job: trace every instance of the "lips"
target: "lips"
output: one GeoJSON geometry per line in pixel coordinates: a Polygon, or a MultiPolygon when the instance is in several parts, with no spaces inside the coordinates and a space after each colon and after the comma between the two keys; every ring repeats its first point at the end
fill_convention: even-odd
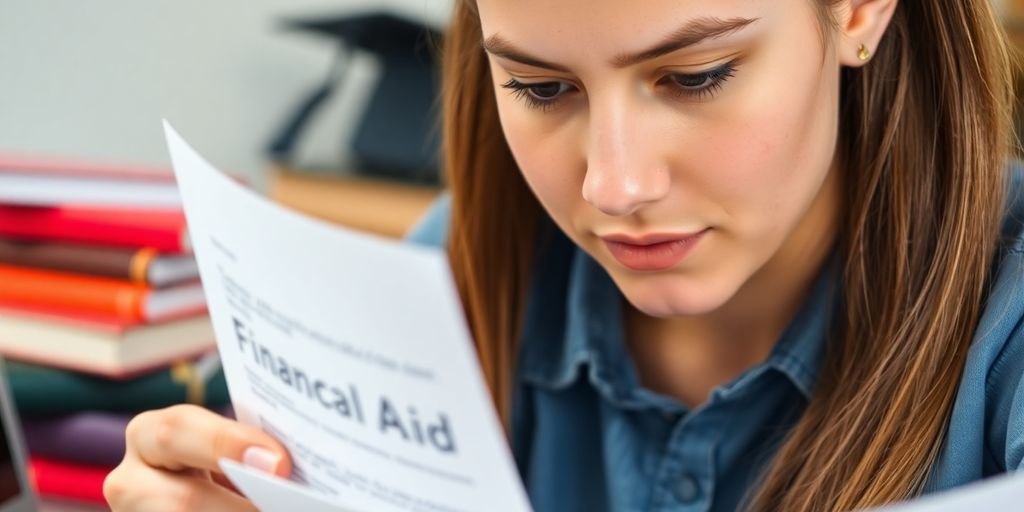
{"type": "Polygon", "coordinates": [[[633,236],[622,234],[613,234],[600,237],[612,255],[621,265],[636,271],[656,271],[669,269],[679,263],[694,249],[710,228],[698,232],[687,234],[672,234],[662,233],[633,236]]]}

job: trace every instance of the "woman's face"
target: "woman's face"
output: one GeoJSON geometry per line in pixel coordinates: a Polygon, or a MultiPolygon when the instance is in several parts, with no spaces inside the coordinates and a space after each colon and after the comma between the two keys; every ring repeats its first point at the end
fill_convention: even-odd
{"type": "Polygon", "coordinates": [[[708,313],[722,306],[759,273],[779,266],[778,260],[834,229],[829,220],[836,201],[833,159],[837,134],[839,62],[835,51],[827,51],[815,5],[810,0],[646,0],[640,3],[617,0],[478,0],[485,47],[488,51],[502,126],[514,157],[531,189],[558,226],[605,268],[635,308],[660,317],[708,313]]]}

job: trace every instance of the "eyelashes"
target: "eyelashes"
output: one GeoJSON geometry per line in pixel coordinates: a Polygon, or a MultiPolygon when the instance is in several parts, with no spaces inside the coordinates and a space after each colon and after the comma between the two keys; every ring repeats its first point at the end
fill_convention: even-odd
{"type": "MultiPolygon", "coordinates": [[[[704,72],[690,74],[674,73],[666,75],[658,81],[657,85],[667,87],[673,96],[680,99],[703,100],[712,98],[723,86],[726,81],[734,76],[736,69],[736,61],[732,61],[704,72]]],[[[563,82],[524,83],[512,78],[500,86],[508,90],[518,99],[524,101],[529,108],[546,111],[554,107],[568,94],[574,91],[573,85],[563,82]]]]}
{"type": "Polygon", "coordinates": [[[726,81],[734,76],[736,71],[735,62],[730,62],[711,70],[696,74],[670,74],[661,80],[668,81],[676,86],[674,92],[685,97],[695,97],[699,99],[711,98],[721,89],[726,81]]]}
{"type": "Polygon", "coordinates": [[[501,85],[504,88],[509,89],[516,98],[525,102],[528,107],[542,111],[546,111],[553,107],[561,98],[564,94],[572,89],[571,85],[561,82],[548,82],[533,84],[528,84],[520,82],[514,78],[501,85]]]}

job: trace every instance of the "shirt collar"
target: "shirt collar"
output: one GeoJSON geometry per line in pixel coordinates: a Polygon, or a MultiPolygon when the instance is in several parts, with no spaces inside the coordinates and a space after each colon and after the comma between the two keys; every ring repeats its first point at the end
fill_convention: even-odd
{"type": "MultiPolygon", "coordinates": [[[[560,233],[544,249],[533,274],[524,320],[519,363],[519,377],[529,383],[551,389],[564,389],[584,377],[607,399],[625,406],[657,406],[676,409],[668,398],[642,390],[626,345],[622,309],[624,299],[612,279],[599,264],[560,233]]],[[[783,374],[808,398],[814,387],[824,354],[829,325],[834,309],[838,279],[838,266],[834,253],[814,281],[810,294],[786,329],[765,363],[748,371],[728,386],[733,386],[753,372],[771,368],[783,374]]]]}
{"type": "Polygon", "coordinates": [[[809,399],[816,384],[823,362],[840,298],[840,288],[841,284],[840,263],[834,250],[812,284],[810,292],[774,347],[765,364],[787,376],[804,396],[809,399]]]}
{"type": "Polygon", "coordinates": [[[526,308],[519,360],[519,374],[525,381],[548,388],[566,388],[578,379],[581,367],[588,367],[591,380],[599,388],[615,396],[623,395],[633,384],[631,365],[625,348],[620,293],[605,271],[583,251],[560,234],[550,237],[550,242],[537,260],[526,308]]]}

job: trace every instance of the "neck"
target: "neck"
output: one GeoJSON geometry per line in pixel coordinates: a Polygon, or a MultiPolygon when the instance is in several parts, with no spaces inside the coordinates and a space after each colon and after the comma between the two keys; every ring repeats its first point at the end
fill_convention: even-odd
{"type": "Polygon", "coordinates": [[[833,168],[808,211],[778,252],[763,266],[721,307],[706,314],[686,317],[658,318],[647,316],[626,303],[625,315],[628,341],[642,384],[655,391],[672,396],[691,408],[703,404],[713,389],[733,380],[745,371],[765,360],[807,296],[816,277],[825,263],[834,243],[838,222],[840,198],[839,175],[833,168]]]}

